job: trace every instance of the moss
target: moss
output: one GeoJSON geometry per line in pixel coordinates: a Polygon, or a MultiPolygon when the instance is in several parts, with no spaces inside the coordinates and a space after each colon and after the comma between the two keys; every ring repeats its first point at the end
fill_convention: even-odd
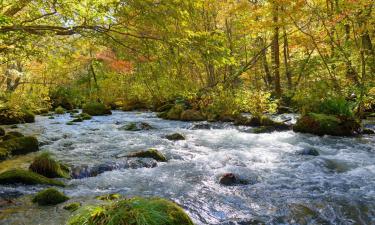
{"type": "Polygon", "coordinates": [[[68,122],[65,124],[70,126],[72,125],[75,125],[75,123],[71,121],[69,122],[68,122]]]}
{"type": "Polygon", "coordinates": [[[134,122],[130,123],[120,128],[122,130],[130,131],[134,131],[149,130],[154,128],[149,124],[144,122],[137,123],[134,122]]]}
{"type": "Polygon", "coordinates": [[[0,174],[0,184],[15,184],[20,183],[28,185],[43,184],[59,186],[66,186],[60,181],[59,181],[47,178],[43,176],[33,172],[19,169],[13,169],[4,172],[0,174]]]}
{"type": "Polygon", "coordinates": [[[163,112],[168,111],[175,105],[173,104],[167,103],[169,104],[166,104],[162,106],[157,108],[156,111],[159,112],[163,112]]]}
{"type": "Polygon", "coordinates": [[[3,160],[4,160],[10,156],[10,153],[7,149],[3,148],[0,147],[0,161],[3,160]]]}
{"type": "Polygon", "coordinates": [[[4,136],[6,132],[5,131],[1,126],[0,128],[0,136],[4,136]]]}
{"type": "Polygon", "coordinates": [[[89,103],[85,104],[82,110],[82,112],[88,114],[92,116],[108,115],[112,114],[110,109],[105,106],[104,104],[95,102],[91,102],[93,103],[89,103]]]}
{"type": "Polygon", "coordinates": [[[149,149],[149,150],[133,153],[127,156],[127,157],[131,157],[148,158],[152,158],[158,161],[165,162],[167,161],[166,157],[160,152],[158,150],[154,149],[149,149]]]}
{"type": "Polygon", "coordinates": [[[2,138],[3,142],[4,141],[12,139],[22,137],[23,137],[25,136],[21,133],[16,131],[13,131],[9,132],[4,136],[2,138]]]}
{"type": "Polygon", "coordinates": [[[49,154],[45,152],[40,155],[36,157],[29,167],[30,171],[37,173],[49,178],[70,178],[69,171],[70,170],[66,171],[65,167],[61,166],[61,164],[54,160],[49,154]]]}
{"type": "Polygon", "coordinates": [[[202,114],[202,113],[196,110],[188,109],[190,110],[186,110],[181,113],[180,119],[183,121],[204,121],[205,119],[205,118],[202,114]]]}
{"type": "Polygon", "coordinates": [[[360,124],[352,118],[344,117],[340,117],[332,115],[309,113],[309,114],[302,116],[297,122],[293,128],[294,132],[309,133],[319,135],[347,136],[351,136],[357,133],[360,128],[360,124]]]}
{"type": "Polygon", "coordinates": [[[31,123],[35,122],[35,116],[31,111],[27,110],[22,110],[18,112],[14,113],[12,113],[10,109],[2,109],[0,112],[0,124],[7,125],[17,124],[22,123],[31,123]]]}
{"type": "Polygon", "coordinates": [[[73,212],[80,208],[82,204],[78,202],[75,202],[68,204],[63,207],[63,209],[67,210],[71,212],[73,212]]]}
{"type": "Polygon", "coordinates": [[[90,114],[85,113],[81,113],[79,116],[80,118],[84,120],[88,120],[92,119],[92,116],[88,115],[90,114]]]}
{"type": "Polygon", "coordinates": [[[23,137],[15,138],[1,142],[0,147],[3,148],[7,149],[12,155],[25,154],[32,152],[39,151],[38,140],[34,137],[28,136],[30,137],[23,137]]]}
{"type": "Polygon", "coordinates": [[[35,203],[39,203],[38,204],[43,206],[50,205],[56,205],[63,202],[67,201],[70,198],[66,196],[65,195],[54,188],[49,188],[40,192],[35,195],[32,201],[35,203]]]}
{"type": "Polygon", "coordinates": [[[167,119],[174,120],[180,120],[182,112],[184,111],[184,106],[180,104],[177,104],[173,106],[167,113],[165,118],[167,119]]]}
{"type": "Polygon", "coordinates": [[[122,196],[119,194],[116,193],[112,194],[108,194],[100,196],[97,196],[96,199],[104,201],[111,201],[120,199],[122,196]]]}
{"type": "Polygon", "coordinates": [[[148,198],[134,197],[134,198],[122,200],[108,205],[87,207],[78,214],[70,219],[67,224],[70,225],[80,225],[84,224],[89,225],[108,225],[112,224],[121,225],[192,225],[194,224],[187,214],[185,213],[183,209],[173,202],[160,198],[148,198]]]}
{"type": "Polygon", "coordinates": [[[64,114],[65,113],[65,109],[62,107],[60,106],[55,109],[55,114],[64,114]]]}
{"type": "Polygon", "coordinates": [[[169,140],[177,141],[178,140],[185,140],[185,138],[182,134],[176,133],[168,135],[164,136],[169,140]]]}

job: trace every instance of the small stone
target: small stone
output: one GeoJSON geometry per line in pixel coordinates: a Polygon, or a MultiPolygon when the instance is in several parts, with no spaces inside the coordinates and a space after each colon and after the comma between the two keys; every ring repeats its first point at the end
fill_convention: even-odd
{"type": "Polygon", "coordinates": [[[176,141],[181,140],[185,140],[185,138],[182,134],[176,133],[168,135],[164,136],[169,140],[176,141]]]}
{"type": "Polygon", "coordinates": [[[237,180],[236,176],[232,173],[227,173],[223,175],[222,175],[219,182],[220,184],[228,186],[237,184],[238,181],[237,180]]]}

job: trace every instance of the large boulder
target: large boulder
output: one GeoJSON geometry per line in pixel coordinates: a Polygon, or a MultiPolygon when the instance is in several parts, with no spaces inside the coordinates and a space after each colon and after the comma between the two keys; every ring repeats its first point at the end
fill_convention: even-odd
{"type": "Polygon", "coordinates": [[[173,106],[164,116],[165,116],[164,119],[176,120],[180,120],[182,112],[184,111],[184,106],[180,104],[177,104],[173,106]]]}
{"type": "Polygon", "coordinates": [[[27,110],[23,110],[18,112],[13,112],[12,110],[8,109],[3,109],[1,110],[0,111],[0,125],[9,125],[23,123],[31,123],[35,122],[35,115],[31,112],[27,110]]]}
{"type": "Polygon", "coordinates": [[[180,116],[180,119],[183,121],[204,121],[206,119],[202,114],[201,112],[196,110],[190,109],[183,111],[180,116]]]}
{"type": "Polygon", "coordinates": [[[132,153],[126,156],[129,157],[147,158],[151,158],[161,162],[166,162],[167,160],[167,158],[159,151],[155,149],[149,149],[149,150],[132,153]]]}
{"type": "Polygon", "coordinates": [[[28,137],[23,137],[15,138],[1,142],[0,143],[0,148],[6,149],[9,155],[13,155],[26,154],[32,152],[38,151],[39,150],[38,141],[35,137],[30,136],[28,137]]]}
{"type": "Polygon", "coordinates": [[[135,197],[133,198],[116,201],[112,203],[94,207],[88,207],[70,219],[67,224],[70,225],[80,225],[84,224],[97,225],[124,224],[139,225],[149,225],[153,224],[162,225],[195,225],[182,208],[170,201],[160,198],[147,198],[135,197]]]}
{"type": "Polygon", "coordinates": [[[83,106],[82,112],[85,113],[86,113],[92,116],[110,115],[112,114],[111,110],[108,107],[101,103],[95,102],[91,102],[93,103],[88,103],[83,106]]]}
{"type": "Polygon", "coordinates": [[[35,195],[33,199],[31,200],[35,203],[37,203],[42,206],[51,205],[56,205],[66,201],[70,198],[66,196],[65,195],[54,188],[49,188],[44,190],[43,190],[35,195]]]}
{"type": "Polygon", "coordinates": [[[297,123],[293,127],[294,132],[309,133],[322,136],[322,135],[345,136],[352,136],[360,133],[361,126],[359,122],[352,118],[346,117],[339,117],[334,115],[318,114],[314,113],[310,113],[305,115],[298,119],[297,123]]]}
{"type": "Polygon", "coordinates": [[[33,172],[19,169],[13,169],[4,172],[0,174],[0,184],[16,184],[21,183],[27,185],[45,184],[45,185],[66,186],[60,181],[59,181],[47,178],[43,176],[33,172]]]}
{"type": "Polygon", "coordinates": [[[29,170],[49,178],[70,178],[69,172],[70,174],[70,172],[68,168],[55,160],[47,153],[42,153],[42,154],[36,157],[29,167],[29,170]]]}

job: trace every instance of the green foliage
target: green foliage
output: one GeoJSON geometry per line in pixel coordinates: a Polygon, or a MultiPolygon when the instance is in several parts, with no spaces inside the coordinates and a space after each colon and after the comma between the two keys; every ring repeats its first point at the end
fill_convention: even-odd
{"type": "Polygon", "coordinates": [[[55,114],[60,114],[58,115],[65,114],[65,109],[63,107],[59,106],[55,109],[55,114]]]}
{"type": "Polygon", "coordinates": [[[28,185],[44,184],[49,185],[62,186],[66,186],[60,181],[59,181],[47,178],[43,176],[33,172],[19,169],[13,169],[4,172],[0,174],[0,184],[15,184],[20,183],[28,185]]]}
{"type": "Polygon", "coordinates": [[[52,104],[52,107],[56,108],[59,107],[70,110],[77,106],[81,105],[81,100],[82,98],[79,92],[73,88],[69,87],[59,87],[51,90],[49,94],[50,100],[52,104]]]}
{"type": "Polygon", "coordinates": [[[64,168],[66,167],[62,167],[60,163],[53,159],[49,153],[45,152],[40,155],[34,158],[34,160],[31,164],[29,168],[29,170],[42,175],[49,178],[70,178],[69,171],[64,168]]]}
{"type": "Polygon", "coordinates": [[[193,223],[187,214],[176,204],[167,200],[159,198],[144,198],[137,197],[128,199],[115,202],[109,205],[88,207],[83,210],[77,215],[73,217],[68,221],[68,225],[80,225],[84,224],[89,225],[193,225],[193,223]]]}
{"type": "Polygon", "coordinates": [[[61,193],[57,190],[54,188],[48,188],[36,194],[32,200],[35,203],[37,203],[42,206],[51,205],[56,205],[63,202],[67,201],[69,198],[62,193],[61,193]]]}
{"type": "Polygon", "coordinates": [[[317,113],[329,114],[333,115],[346,116],[350,117],[353,116],[353,110],[352,112],[353,106],[355,104],[348,102],[345,98],[339,97],[335,98],[325,99],[319,103],[317,110],[312,110],[317,113]]]}

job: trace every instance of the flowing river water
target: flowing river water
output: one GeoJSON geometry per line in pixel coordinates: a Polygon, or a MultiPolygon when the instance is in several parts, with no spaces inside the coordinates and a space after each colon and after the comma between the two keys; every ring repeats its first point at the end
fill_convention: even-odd
{"type": "MultiPolygon", "coordinates": [[[[215,225],[280,224],[375,224],[375,136],[368,136],[349,138],[325,136],[321,137],[305,134],[299,134],[292,131],[255,134],[251,132],[252,128],[236,127],[229,123],[213,123],[211,129],[192,129],[195,123],[161,120],[154,113],[114,111],[112,116],[95,117],[91,120],[69,126],[65,124],[72,119],[68,114],[57,116],[54,120],[39,116],[34,124],[19,125],[18,131],[37,136],[41,144],[41,149],[51,151],[55,158],[74,167],[91,167],[102,164],[110,164],[119,160],[118,156],[143,149],[156,148],[166,155],[168,162],[158,162],[155,168],[126,168],[105,172],[97,176],[80,179],[65,180],[67,187],[59,189],[74,200],[87,204],[98,201],[93,197],[108,193],[120,193],[125,196],[159,196],[173,200],[184,208],[197,225],[215,225]],[[229,186],[219,185],[219,176],[228,172],[234,173],[250,183],[245,185],[229,186]],[[156,129],[132,132],[118,129],[129,122],[147,122],[156,129]],[[186,141],[169,141],[164,136],[176,132],[186,135],[186,141]],[[310,156],[299,153],[307,149],[319,150],[320,156],[310,156]]],[[[0,224],[55,225],[63,224],[71,214],[61,208],[64,204],[48,207],[40,207],[30,202],[31,195],[46,187],[38,186],[0,186],[0,196],[25,194],[0,208],[0,224]]],[[[24,162],[30,161],[34,154],[1,163],[0,168],[8,167],[28,166],[24,162]]]]}

